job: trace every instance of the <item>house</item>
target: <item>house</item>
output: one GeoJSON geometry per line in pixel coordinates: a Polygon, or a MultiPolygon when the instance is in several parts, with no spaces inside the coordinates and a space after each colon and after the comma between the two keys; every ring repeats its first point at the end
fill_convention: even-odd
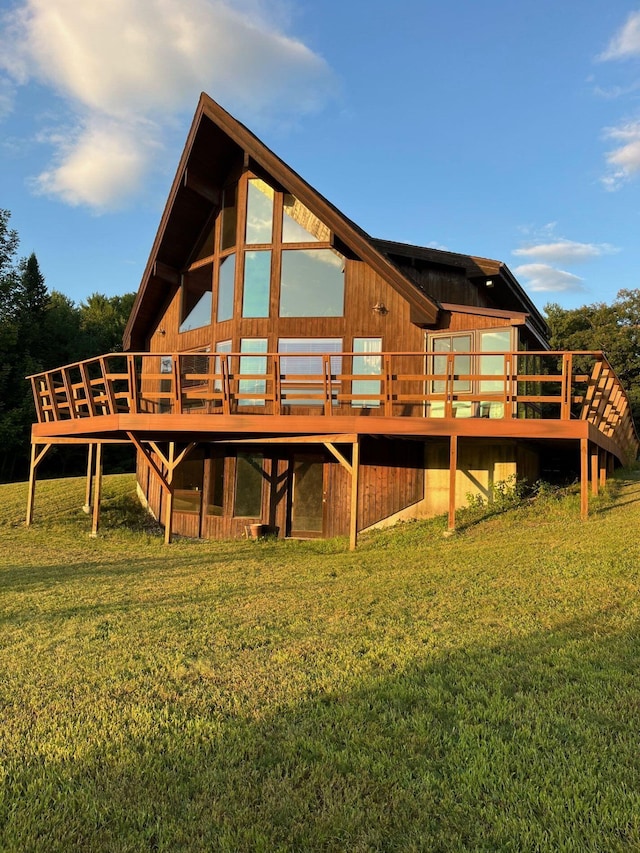
{"type": "Polygon", "coordinates": [[[240,537],[257,523],[283,537],[349,536],[353,547],[360,531],[399,520],[448,513],[450,528],[470,492],[491,496],[493,484],[515,477],[533,481],[559,467],[580,477],[583,515],[587,513],[589,491],[596,492],[615,463],[636,458],[638,443],[624,391],[602,353],[549,353],[545,321],[508,268],[499,261],[372,239],[209,97],[202,94],[124,336],[124,353],[107,355],[31,377],[38,420],[32,430],[32,458],[27,521],[31,522],[37,464],[52,443],[88,444],[87,506],[94,505],[94,530],[98,529],[101,446],[114,441],[132,441],[136,449],[139,496],[165,524],[167,542],[173,532],[197,538],[240,537]]]}

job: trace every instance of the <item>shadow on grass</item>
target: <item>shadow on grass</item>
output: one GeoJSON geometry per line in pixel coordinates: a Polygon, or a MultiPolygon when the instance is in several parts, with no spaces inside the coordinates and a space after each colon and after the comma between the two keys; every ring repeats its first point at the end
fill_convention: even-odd
{"type": "Polygon", "coordinates": [[[176,689],[176,701],[149,700],[144,707],[129,700],[123,686],[109,685],[115,703],[96,695],[94,706],[76,707],[72,695],[55,698],[58,711],[67,712],[65,759],[41,752],[36,738],[25,755],[4,761],[4,799],[0,800],[0,848],[4,851],[267,851],[382,851],[543,850],[608,851],[636,849],[640,842],[640,766],[637,760],[637,711],[640,694],[634,666],[640,652],[637,630],[614,634],[618,613],[609,612],[517,641],[492,647],[465,649],[422,660],[401,672],[376,671],[373,661],[367,682],[327,694],[310,692],[298,705],[260,715],[254,707],[233,715],[201,699],[189,702],[189,685],[167,676],[166,690],[176,689]],[[93,715],[91,738],[83,737],[88,712],[93,715]]]}

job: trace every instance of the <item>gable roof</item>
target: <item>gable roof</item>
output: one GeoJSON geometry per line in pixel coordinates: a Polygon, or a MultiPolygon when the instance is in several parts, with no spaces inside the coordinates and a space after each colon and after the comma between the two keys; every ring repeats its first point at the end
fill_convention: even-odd
{"type": "Polygon", "coordinates": [[[279,158],[250,131],[208,96],[202,93],[169,195],[123,338],[124,350],[142,349],[150,325],[180,283],[180,274],[190,250],[215,209],[219,206],[221,184],[231,164],[240,158],[243,164],[263,171],[309,208],[335,234],[336,248],[349,250],[357,257],[368,264],[409,302],[414,316],[426,324],[437,322],[439,311],[438,303],[418,287],[376,244],[370,237],[279,158]]]}

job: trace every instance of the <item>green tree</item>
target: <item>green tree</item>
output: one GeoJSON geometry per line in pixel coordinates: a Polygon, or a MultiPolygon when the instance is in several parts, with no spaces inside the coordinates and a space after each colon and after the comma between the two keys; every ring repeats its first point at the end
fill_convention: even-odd
{"type": "Polygon", "coordinates": [[[603,350],[627,392],[635,422],[640,424],[640,290],[619,290],[615,301],[610,304],[600,302],[573,309],[563,309],[556,303],[547,304],[545,311],[551,333],[550,342],[552,349],[587,350],[603,350]]]}

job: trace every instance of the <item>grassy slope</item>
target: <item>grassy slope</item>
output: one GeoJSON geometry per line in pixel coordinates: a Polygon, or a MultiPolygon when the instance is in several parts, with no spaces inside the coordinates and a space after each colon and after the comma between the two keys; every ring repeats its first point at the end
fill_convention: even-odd
{"type": "Polygon", "coordinates": [[[440,521],[410,524],[370,536],[354,554],[343,542],[179,542],[167,549],[153,532],[121,526],[139,522],[129,476],[106,478],[102,534],[90,539],[81,479],[39,483],[35,528],[23,529],[26,486],[0,486],[0,851],[279,850],[367,851],[544,850],[606,851],[640,849],[639,658],[640,480],[628,472],[608,495],[597,500],[589,521],[579,522],[576,496],[508,512],[445,540],[440,521]]]}

